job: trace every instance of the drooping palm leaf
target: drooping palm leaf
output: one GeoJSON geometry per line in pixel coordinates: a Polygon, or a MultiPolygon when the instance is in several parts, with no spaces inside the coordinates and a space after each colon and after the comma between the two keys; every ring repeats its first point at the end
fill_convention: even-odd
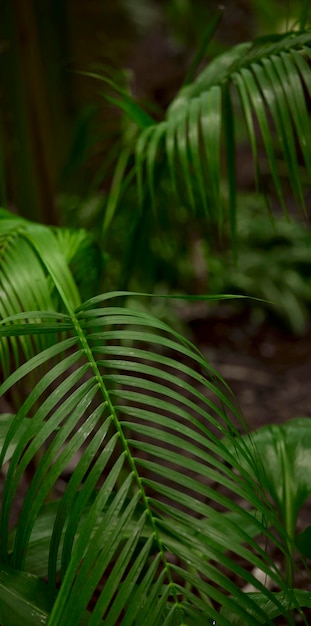
{"type": "MultiPolygon", "coordinates": [[[[66,314],[40,314],[43,319],[21,324],[19,315],[14,323],[0,323],[0,336],[28,332],[53,334],[58,323],[66,334],[56,345],[48,346],[11,374],[2,385],[0,394],[11,388],[29,371],[35,372],[42,362],[50,364],[11,422],[2,451],[2,460],[12,444],[14,451],[6,474],[1,513],[2,561],[19,570],[27,567],[28,552],[33,544],[32,537],[45,502],[72,460],[78,457],[64,494],[57,508],[49,548],[49,585],[54,591],[60,568],[62,582],[49,619],[52,626],[79,623],[88,607],[93,606],[88,625],[109,624],[206,624],[209,617],[226,626],[231,620],[218,614],[217,605],[222,605],[251,624],[270,623],[261,608],[226,574],[228,570],[255,585],[280,613],[283,605],[251,573],[250,566],[259,567],[287,594],[282,575],[248,529],[251,523],[268,540],[282,547],[286,542],[275,538],[268,527],[275,525],[282,539],[282,530],[257,480],[251,454],[238,433],[244,427],[229,390],[196,349],[161,322],[144,313],[111,306],[111,295],[107,294],[93,299],[66,314]],[[34,457],[36,461],[35,472],[23,502],[13,541],[10,535],[10,519],[22,477],[34,457]],[[233,452],[229,452],[220,439],[225,435],[233,444],[233,452]],[[54,362],[55,351],[63,355],[62,361],[54,362]],[[21,426],[31,413],[32,417],[25,430],[21,426]]],[[[25,312],[25,320],[32,318],[25,312]]]]}
{"type": "MultiPolygon", "coordinates": [[[[31,222],[2,209],[0,209],[0,319],[25,311],[45,310],[54,311],[65,305],[67,300],[71,306],[77,306],[81,301],[81,295],[86,298],[94,294],[101,268],[100,256],[93,241],[85,230],[72,231],[68,229],[54,229],[31,222]]],[[[3,372],[7,376],[13,356],[17,365],[24,354],[27,359],[33,352],[33,340],[38,347],[44,347],[49,337],[42,334],[32,338],[20,336],[18,341],[12,336],[9,343],[3,339],[1,343],[3,372]]]]}
{"type": "Polygon", "coordinates": [[[165,121],[143,130],[137,144],[136,161],[138,185],[141,197],[141,181],[147,177],[152,199],[158,184],[157,162],[161,153],[165,153],[173,185],[183,203],[197,211],[201,206],[211,221],[221,223],[222,209],[226,194],[234,227],[236,185],[235,181],[236,157],[236,112],[242,113],[253,155],[255,172],[258,186],[262,161],[260,156],[259,139],[263,145],[267,164],[280,203],[286,210],[285,195],[282,180],[285,174],[290,184],[297,203],[304,208],[304,198],[300,167],[304,165],[308,181],[311,174],[310,121],[306,102],[311,90],[311,31],[301,32],[292,32],[282,36],[273,36],[237,46],[212,61],[199,75],[193,83],[182,88],[168,110],[165,121]],[[225,173],[228,181],[225,195],[222,187],[225,173]]]}
{"type": "MultiPolygon", "coordinates": [[[[306,188],[311,179],[311,153],[310,148],[311,126],[308,111],[311,89],[310,59],[311,55],[311,30],[276,35],[240,44],[211,61],[192,83],[184,86],[172,102],[164,119],[157,123],[139,107],[130,94],[110,79],[93,74],[115,90],[117,97],[113,101],[136,127],[137,137],[133,131],[129,141],[125,141],[121,151],[103,222],[103,232],[105,236],[122,195],[136,171],[138,205],[145,213],[152,204],[170,229],[168,215],[189,215],[192,210],[197,216],[207,218],[211,227],[209,235],[212,240],[229,215],[234,244],[236,227],[237,169],[245,166],[245,157],[240,166],[238,147],[242,137],[247,134],[254,165],[254,178],[259,191],[263,191],[269,203],[276,199],[286,213],[289,187],[296,203],[304,211],[306,188]],[[129,157],[135,151],[135,167],[129,157]]],[[[141,227],[138,211],[133,220],[138,226],[129,237],[130,254],[137,249],[141,227]]],[[[128,261],[127,256],[122,271],[125,280],[119,283],[123,289],[127,287],[128,261]]],[[[102,95],[111,101],[108,91],[102,95]]]]}

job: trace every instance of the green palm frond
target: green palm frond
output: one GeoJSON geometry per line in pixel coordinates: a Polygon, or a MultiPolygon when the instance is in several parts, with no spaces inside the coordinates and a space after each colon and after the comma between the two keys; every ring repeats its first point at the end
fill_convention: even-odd
{"type": "MultiPolygon", "coordinates": [[[[31,222],[2,209],[0,213],[0,320],[25,311],[56,311],[63,308],[65,304],[76,307],[81,301],[81,295],[85,298],[95,294],[101,267],[99,253],[87,232],[83,230],[55,229],[31,222]]],[[[3,370],[7,376],[12,359],[17,365],[23,357],[29,358],[33,354],[34,342],[37,348],[46,347],[52,338],[42,334],[31,338],[20,335],[18,340],[13,336],[8,340],[1,342],[3,370]]],[[[31,320],[33,322],[37,319],[32,315],[31,320]]]]}
{"type": "Polygon", "coordinates": [[[310,181],[311,175],[311,129],[307,103],[311,93],[311,31],[305,31],[270,37],[239,45],[215,59],[203,70],[192,84],[184,86],[170,106],[165,120],[142,131],[136,146],[136,165],[139,195],[143,198],[143,179],[148,181],[151,198],[155,199],[155,189],[159,185],[157,167],[161,154],[166,156],[172,183],[182,203],[195,210],[200,206],[211,221],[221,223],[224,200],[226,196],[234,226],[236,185],[235,178],[237,165],[236,159],[237,129],[236,113],[242,114],[252,152],[257,183],[260,188],[261,151],[259,147],[262,142],[268,168],[280,203],[286,211],[283,184],[284,175],[288,180],[297,203],[304,208],[304,196],[301,173],[301,166],[305,168],[305,178],[310,181]],[[227,191],[222,187],[227,176],[227,191]]]}
{"type": "Polygon", "coordinates": [[[51,312],[21,316],[0,323],[0,338],[27,333],[53,335],[58,324],[66,336],[32,356],[9,376],[0,388],[2,394],[13,388],[29,372],[35,373],[44,362],[48,366],[8,427],[0,461],[11,455],[4,486],[1,513],[1,562],[17,570],[28,568],[40,519],[45,510],[47,500],[68,466],[77,459],[62,499],[53,511],[53,531],[48,540],[47,570],[49,585],[56,597],[48,622],[54,626],[82,623],[91,602],[92,611],[87,622],[90,626],[123,624],[206,624],[210,617],[223,626],[229,626],[230,619],[217,613],[220,604],[249,624],[270,623],[261,607],[232,580],[231,572],[255,586],[277,612],[282,613],[282,602],[253,576],[251,567],[260,567],[287,594],[282,574],[261,546],[267,540],[285,551],[286,539],[260,484],[249,447],[238,435],[245,428],[230,392],[198,350],[163,323],[147,314],[118,307],[111,298],[115,295],[106,293],[62,314],[51,312]],[[10,519],[24,471],[35,458],[36,462],[34,475],[23,501],[14,536],[10,535],[10,519]],[[270,531],[271,525],[277,529],[280,540],[270,531]],[[253,537],[257,534],[266,539],[258,543],[253,537]],[[232,442],[233,452],[221,440],[232,442]],[[56,593],[56,583],[61,578],[60,590],[56,593]],[[58,352],[63,359],[54,361],[58,352]]]}

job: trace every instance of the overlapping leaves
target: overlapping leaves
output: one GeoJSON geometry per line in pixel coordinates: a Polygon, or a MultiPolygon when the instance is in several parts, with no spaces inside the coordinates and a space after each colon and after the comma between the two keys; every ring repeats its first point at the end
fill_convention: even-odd
{"type": "MultiPolygon", "coordinates": [[[[224,615],[218,616],[217,605],[223,604],[250,623],[257,624],[266,618],[261,610],[225,572],[229,570],[257,587],[277,609],[279,601],[255,579],[248,565],[260,566],[285,591],[283,578],[253,536],[257,531],[247,532],[250,525],[275,543],[266,522],[278,524],[256,480],[244,466],[246,460],[252,467],[252,456],[237,433],[243,426],[229,391],[197,350],[162,323],[145,314],[110,305],[110,295],[102,295],[89,301],[67,314],[55,314],[51,330],[52,316],[31,322],[31,334],[53,332],[56,323],[67,332],[65,337],[32,357],[5,380],[0,391],[7,392],[30,371],[34,373],[44,363],[49,365],[10,424],[2,452],[2,460],[11,446],[11,461],[7,470],[1,512],[2,560],[18,571],[30,565],[28,553],[33,548],[39,520],[46,503],[65,475],[69,476],[67,487],[54,513],[48,551],[47,571],[50,587],[56,594],[56,584],[60,575],[62,582],[49,619],[53,626],[80,622],[90,605],[89,625],[96,626],[103,618],[105,624],[205,624],[209,616],[225,626],[231,622],[224,615]],[[10,538],[10,520],[24,472],[33,464],[34,474],[23,502],[14,536],[10,538]],[[235,445],[231,453],[220,440],[225,434],[235,445]]],[[[18,325],[18,318],[13,327],[2,322],[0,333],[23,332],[27,324],[18,325]]]]}
{"type": "MultiPolygon", "coordinates": [[[[70,306],[77,307],[81,301],[81,296],[88,297],[93,294],[100,274],[101,262],[99,253],[89,234],[85,230],[54,229],[29,221],[0,208],[0,320],[24,311],[47,311],[47,316],[52,311],[66,310],[70,306]]],[[[12,333],[9,339],[1,341],[1,362],[4,374],[8,374],[12,363],[19,364],[24,358],[28,358],[34,353],[34,349],[46,347],[54,339],[43,333],[34,334],[31,340],[28,326],[27,339],[23,336],[23,332],[19,333],[19,341],[12,333]]],[[[33,323],[39,318],[32,313],[27,321],[33,323]]]]}
{"type": "Polygon", "coordinates": [[[311,92],[310,52],[311,33],[308,31],[264,38],[253,43],[240,44],[212,61],[199,75],[193,83],[182,88],[170,107],[165,120],[157,125],[147,127],[141,134],[136,147],[138,187],[142,199],[145,176],[149,182],[151,196],[155,199],[157,163],[161,152],[165,152],[172,182],[183,203],[197,211],[200,206],[213,222],[221,223],[222,209],[226,195],[234,222],[236,186],[235,178],[236,164],[236,114],[239,109],[242,113],[253,155],[256,179],[259,187],[262,167],[259,145],[263,144],[266,160],[265,173],[269,172],[281,205],[285,208],[283,178],[288,179],[297,203],[304,208],[304,196],[300,164],[304,164],[306,179],[310,179],[311,168],[310,133],[310,122],[307,106],[307,99],[311,92]],[[227,175],[227,190],[224,194],[222,173],[227,175]],[[225,153],[225,163],[222,157],[225,153]]]}
{"type": "MultiPolygon", "coordinates": [[[[240,438],[244,426],[228,388],[194,347],[157,319],[121,307],[112,299],[125,294],[105,294],[82,303],[76,282],[86,282],[89,274],[79,255],[85,235],[54,234],[47,228],[1,213],[1,256],[1,364],[5,377],[0,393],[13,392],[31,373],[32,382],[16,415],[5,415],[1,421],[1,461],[5,470],[0,522],[1,530],[0,596],[6,609],[0,617],[4,626],[9,626],[24,613],[26,623],[32,626],[40,622],[56,626],[72,624],[107,625],[205,624],[211,619],[224,626],[234,623],[255,625],[265,623],[304,602],[288,589],[281,573],[263,548],[269,541],[285,552],[288,540],[263,491],[258,476],[262,476],[252,438],[240,438]],[[273,594],[252,573],[256,566],[272,579],[281,593],[273,594]],[[244,581],[255,586],[260,595],[242,593],[244,581]],[[7,580],[16,614],[5,604],[7,580]],[[36,588],[41,593],[38,606],[28,601],[36,588]],[[25,494],[23,480],[30,470],[33,475],[25,494]],[[11,521],[18,508],[18,523],[12,532],[11,521]],[[48,579],[48,593],[42,581],[42,576],[48,579]]],[[[303,192],[297,157],[299,147],[306,172],[310,176],[310,124],[306,107],[306,93],[310,93],[310,33],[295,34],[240,46],[211,63],[193,84],[184,88],[170,108],[165,121],[154,127],[149,121],[137,144],[137,171],[141,197],[145,172],[153,196],[156,164],[160,146],[164,147],[173,184],[187,205],[194,207],[199,200],[212,221],[222,222],[221,144],[225,138],[229,204],[233,214],[235,206],[235,99],[238,94],[258,174],[258,124],[274,185],[283,203],[279,155],[286,165],[295,197],[303,206],[303,192]]]]}

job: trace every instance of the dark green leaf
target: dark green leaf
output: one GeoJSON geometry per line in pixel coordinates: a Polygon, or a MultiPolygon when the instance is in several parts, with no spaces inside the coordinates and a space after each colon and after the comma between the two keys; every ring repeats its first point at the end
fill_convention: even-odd
{"type": "Polygon", "coordinates": [[[3,565],[0,565],[0,620],[1,626],[16,626],[20,624],[27,626],[41,626],[48,623],[49,615],[55,599],[51,593],[48,585],[35,576],[25,572],[20,572],[3,565]]]}
{"type": "Polygon", "coordinates": [[[295,418],[281,425],[268,425],[261,428],[253,434],[251,440],[244,438],[255,460],[257,456],[257,469],[262,478],[263,483],[273,498],[284,521],[288,514],[295,520],[301,507],[311,492],[311,418],[295,418]]]}
{"type": "MultiPolygon", "coordinates": [[[[263,611],[266,617],[260,619],[259,624],[272,624],[272,620],[282,615],[288,618],[290,624],[294,623],[291,619],[288,612],[294,609],[299,609],[301,607],[306,607],[311,608],[311,593],[300,589],[296,589],[285,596],[283,593],[275,593],[274,596],[281,606],[277,609],[275,604],[260,593],[252,593],[248,594],[263,611]]],[[[250,622],[247,621],[224,608],[220,613],[230,619],[232,626],[249,626],[250,622]]]]}
{"type": "MultiPolygon", "coordinates": [[[[25,431],[30,422],[26,417],[20,425],[19,429],[11,439],[10,444],[6,451],[3,461],[5,463],[10,460],[14,452],[18,442],[21,436],[25,431]]],[[[2,450],[4,443],[6,437],[9,429],[14,419],[15,415],[9,414],[2,414],[0,417],[0,455],[2,450]]]]}
{"type": "Polygon", "coordinates": [[[301,553],[307,558],[311,558],[311,526],[308,526],[304,531],[296,535],[295,540],[296,545],[301,553]]]}

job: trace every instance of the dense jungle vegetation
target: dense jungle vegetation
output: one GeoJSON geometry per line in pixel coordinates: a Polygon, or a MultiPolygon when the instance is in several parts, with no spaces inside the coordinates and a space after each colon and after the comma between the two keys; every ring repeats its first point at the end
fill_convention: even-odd
{"type": "Polygon", "coordinates": [[[0,626],[132,626],[244,626],[311,623],[310,563],[311,520],[306,522],[311,491],[311,414],[292,414],[290,420],[273,419],[258,428],[242,410],[229,385],[194,338],[187,320],[200,309],[205,329],[220,310],[238,311],[254,324],[276,324],[294,341],[309,336],[311,291],[310,185],[311,181],[311,15],[308,1],[228,0],[224,3],[184,0],[4,1],[0,8],[0,495],[0,626]]]}

